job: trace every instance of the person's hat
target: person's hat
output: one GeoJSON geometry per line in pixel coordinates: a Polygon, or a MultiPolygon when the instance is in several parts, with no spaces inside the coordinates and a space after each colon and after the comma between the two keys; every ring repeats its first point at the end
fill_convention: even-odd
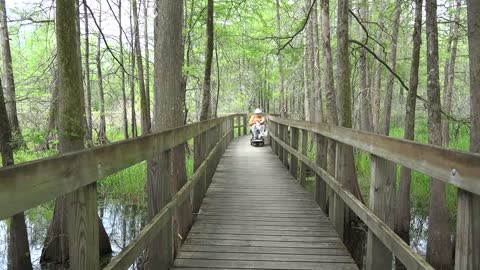
{"type": "Polygon", "coordinates": [[[255,114],[259,114],[262,113],[262,110],[258,108],[256,108],[254,112],[255,114]]]}

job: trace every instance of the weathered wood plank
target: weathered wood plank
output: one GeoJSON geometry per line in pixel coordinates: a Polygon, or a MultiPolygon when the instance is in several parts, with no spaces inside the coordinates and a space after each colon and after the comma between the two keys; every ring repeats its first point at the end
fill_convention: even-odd
{"type": "Polygon", "coordinates": [[[295,120],[296,121],[269,116],[269,121],[298,128],[310,130],[324,136],[365,151],[393,162],[420,172],[433,177],[438,180],[452,184],[457,187],[471,192],[480,195],[480,155],[471,153],[463,152],[405,140],[393,138],[357,130],[317,123],[295,120]]]}
{"type": "MultiPolygon", "coordinates": [[[[312,194],[304,191],[298,183],[280,161],[265,148],[249,147],[247,136],[235,141],[227,150],[220,163],[212,184],[206,195],[195,223],[175,262],[174,267],[191,268],[245,268],[300,269],[304,267],[310,269],[357,269],[333,227],[315,202],[312,194]]],[[[283,158],[283,150],[278,152],[283,158]]]]}
{"type": "MultiPolygon", "coordinates": [[[[394,164],[382,158],[372,155],[371,156],[371,170],[370,193],[370,197],[369,201],[371,211],[377,216],[386,224],[391,228],[393,228],[394,222],[394,209],[396,180],[396,175],[392,176],[389,172],[394,164]]],[[[367,249],[367,269],[379,270],[382,269],[392,268],[393,259],[392,254],[374,234],[370,231],[368,232],[367,249]]]]}

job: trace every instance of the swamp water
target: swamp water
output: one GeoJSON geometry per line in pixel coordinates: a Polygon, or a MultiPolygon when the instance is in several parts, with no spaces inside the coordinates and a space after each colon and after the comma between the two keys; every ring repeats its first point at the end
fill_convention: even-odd
{"type": "MultiPolygon", "coordinates": [[[[112,255],[115,256],[137,235],[146,222],[146,209],[142,206],[121,203],[123,202],[110,200],[108,201],[99,201],[99,215],[110,238],[111,246],[113,251],[112,255]]],[[[53,205],[48,207],[49,209],[35,209],[27,213],[26,219],[30,248],[32,262],[35,269],[56,269],[52,267],[40,267],[40,260],[44,239],[50,222],[50,218],[45,218],[44,215],[39,215],[35,212],[53,212],[53,205]]],[[[8,245],[7,222],[0,220],[0,270],[7,270],[7,249],[8,245]]],[[[109,258],[103,258],[101,263],[108,262],[109,258]]],[[[139,269],[137,264],[129,269],[139,269]]]]}

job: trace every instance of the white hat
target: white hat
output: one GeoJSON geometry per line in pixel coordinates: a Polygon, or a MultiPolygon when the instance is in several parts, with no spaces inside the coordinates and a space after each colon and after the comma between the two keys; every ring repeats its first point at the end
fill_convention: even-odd
{"type": "Polygon", "coordinates": [[[256,108],[254,112],[255,114],[259,114],[262,113],[262,110],[258,108],[256,108]]]}

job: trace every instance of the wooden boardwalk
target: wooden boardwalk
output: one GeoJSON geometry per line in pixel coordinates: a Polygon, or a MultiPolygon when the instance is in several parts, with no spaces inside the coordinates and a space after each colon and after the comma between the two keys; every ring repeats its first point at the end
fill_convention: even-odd
{"type": "Polygon", "coordinates": [[[195,222],[175,261],[173,269],[335,269],[358,269],[328,219],[313,200],[313,196],[302,188],[268,147],[255,148],[249,145],[249,136],[244,136],[232,142],[222,158],[195,222]]]}

